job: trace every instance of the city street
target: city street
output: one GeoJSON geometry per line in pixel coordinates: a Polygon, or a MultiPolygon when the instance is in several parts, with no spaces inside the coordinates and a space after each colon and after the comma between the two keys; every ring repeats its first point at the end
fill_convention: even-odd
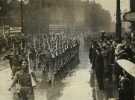
{"type": "Polygon", "coordinates": [[[0,80],[1,78],[0,87],[0,100],[135,100],[135,90],[134,86],[135,70],[134,71],[135,63],[135,0],[65,0],[0,0],[0,80]]]}
{"type": "Polygon", "coordinates": [[[0,100],[134,100],[135,96],[134,80],[135,76],[135,68],[134,70],[135,62],[135,0],[64,0],[0,0],[0,80],[0,100]]]}
{"type": "MultiPolygon", "coordinates": [[[[88,54],[87,50],[86,52],[83,46],[83,41],[81,42],[80,51],[80,62],[78,65],[74,64],[75,62],[73,61],[71,65],[70,65],[61,72],[56,76],[56,81],[54,85],[54,86],[49,85],[43,77],[42,81],[36,86],[38,87],[34,88],[35,100],[70,100],[107,100],[110,98],[108,94],[105,94],[109,91],[105,92],[106,91],[100,91],[98,88],[98,84],[96,80],[95,75],[92,71],[91,69],[91,65],[89,61],[88,54]]],[[[0,90],[1,88],[0,95],[0,100],[11,100],[12,96],[12,93],[8,91],[8,89],[10,86],[12,81],[11,78],[11,72],[8,66],[9,66],[7,61],[2,61],[1,68],[2,68],[4,69],[0,71],[0,79],[2,79],[0,83],[0,90]],[[2,64],[8,67],[3,68],[3,67],[2,64]]],[[[112,88],[111,90],[110,94],[112,92],[112,88]]],[[[114,99],[113,99],[111,100],[116,100],[114,99]]]]}

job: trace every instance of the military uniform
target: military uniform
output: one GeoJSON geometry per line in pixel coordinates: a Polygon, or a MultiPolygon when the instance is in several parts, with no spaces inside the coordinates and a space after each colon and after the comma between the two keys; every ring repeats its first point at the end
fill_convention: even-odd
{"type": "Polygon", "coordinates": [[[11,61],[12,63],[12,68],[13,76],[14,76],[16,72],[20,70],[21,67],[18,56],[16,55],[15,57],[14,55],[11,61]]]}
{"type": "Polygon", "coordinates": [[[21,67],[19,66],[21,66],[20,63],[19,59],[17,55],[7,55],[7,57],[6,55],[4,59],[8,59],[9,60],[9,64],[12,71],[13,77],[17,71],[20,70],[21,67]]]}
{"type": "Polygon", "coordinates": [[[99,52],[96,54],[95,61],[95,70],[98,83],[100,91],[101,90],[105,89],[104,88],[104,79],[103,81],[104,77],[104,66],[103,55],[102,55],[100,50],[96,50],[96,52],[99,52]]]}
{"type": "Polygon", "coordinates": [[[16,94],[17,92],[19,100],[33,100],[34,98],[33,90],[32,86],[31,77],[29,73],[27,72],[23,72],[25,71],[21,70],[17,72],[16,72],[13,83],[11,87],[14,87],[17,83],[20,87],[18,91],[17,87],[16,90],[14,94],[16,94]]]}

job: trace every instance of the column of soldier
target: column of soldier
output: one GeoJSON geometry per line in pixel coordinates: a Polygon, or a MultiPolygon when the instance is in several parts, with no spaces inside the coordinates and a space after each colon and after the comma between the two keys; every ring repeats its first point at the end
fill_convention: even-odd
{"type": "Polygon", "coordinates": [[[111,83],[107,85],[112,85],[113,83],[117,83],[115,84],[117,87],[119,96],[119,100],[134,100],[133,87],[133,81],[130,75],[117,65],[116,61],[120,59],[125,59],[134,62],[135,58],[135,39],[129,35],[125,37],[127,38],[123,38],[122,41],[123,42],[119,42],[110,37],[101,37],[101,39],[97,40],[94,41],[94,40],[91,41],[91,45],[89,51],[89,55],[90,61],[92,64],[92,68],[96,75],[96,77],[99,89],[101,90],[105,90],[106,87],[105,82],[105,81],[109,81],[107,82],[111,83]]]}
{"type": "MultiPolygon", "coordinates": [[[[10,54],[9,54],[3,58],[9,60],[10,67],[12,71],[12,77],[13,81],[9,90],[14,90],[15,97],[20,98],[22,98],[22,100],[28,100],[29,97],[33,98],[33,86],[35,86],[37,81],[35,73],[33,72],[37,70],[37,69],[46,70],[49,65],[47,65],[49,61],[48,59],[52,59],[57,57],[62,54],[63,54],[68,50],[73,48],[78,45],[77,41],[73,39],[65,38],[64,39],[63,35],[56,35],[52,34],[54,35],[47,35],[31,36],[20,38],[22,39],[15,38],[16,41],[11,40],[13,42],[11,47],[12,47],[10,54]]],[[[63,64],[67,61],[63,60],[61,61],[64,61],[63,64]]],[[[67,60],[70,60],[68,59],[64,58],[67,60]]],[[[69,54],[72,55],[73,57],[73,54],[69,54]]],[[[68,56],[67,58],[69,58],[68,56]]],[[[58,67],[60,67],[59,65],[58,67]]]]}
{"type": "Polygon", "coordinates": [[[34,48],[32,49],[36,49],[31,51],[36,51],[38,52],[37,56],[39,57],[34,57],[39,59],[41,58],[38,58],[44,54],[46,54],[46,57],[49,58],[47,59],[52,58],[52,59],[60,55],[65,53],[67,49],[71,49],[77,45],[77,43],[75,39],[72,39],[64,38],[63,35],[60,34],[58,35],[53,34],[49,36],[48,35],[40,36],[40,37],[39,39],[35,38],[37,39],[33,39],[33,47],[30,49],[34,48]]]}

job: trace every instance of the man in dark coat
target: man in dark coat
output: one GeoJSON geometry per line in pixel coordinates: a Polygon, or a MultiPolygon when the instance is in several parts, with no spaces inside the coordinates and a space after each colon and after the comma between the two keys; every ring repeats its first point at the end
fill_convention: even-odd
{"type": "Polygon", "coordinates": [[[89,55],[90,60],[92,64],[92,69],[95,69],[95,63],[96,53],[96,49],[99,47],[97,43],[95,42],[93,42],[91,49],[90,53],[91,52],[89,55]]]}
{"type": "Polygon", "coordinates": [[[92,61],[92,55],[93,45],[91,43],[89,50],[89,58],[91,64],[92,61]]]}
{"type": "Polygon", "coordinates": [[[104,84],[103,80],[104,74],[104,65],[103,56],[100,49],[98,49],[100,48],[96,49],[96,53],[95,62],[95,70],[98,83],[100,91],[101,90],[105,89],[104,88],[104,84]]]}

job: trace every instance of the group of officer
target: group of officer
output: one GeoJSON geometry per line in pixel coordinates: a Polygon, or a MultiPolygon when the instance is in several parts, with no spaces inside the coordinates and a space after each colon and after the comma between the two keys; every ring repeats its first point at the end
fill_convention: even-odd
{"type": "Polygon", "coordinates": [[[123,38],[122,42],[119,42],[110,37],[101,36],[100,39],[91,41],[90,49],[89,50],[89,57],[90,61],[92,64],[92,68],[95,72],[98,84],[100,90],[104,90],[105,86],[105,82],[106,80],[113,84],[113,81],[116,81],[117,88],[119,93],[119,100],[134,100],[133,85],[133,80],[132,80],[130,75],[126,72],[120,68],[116,62],[116,61],[120,59],[124,59],[128,60],[132,62],[134,62],[134,57],[135,55],[134,48],[133,44],[135,41],[131,39],[123,38]]]}

